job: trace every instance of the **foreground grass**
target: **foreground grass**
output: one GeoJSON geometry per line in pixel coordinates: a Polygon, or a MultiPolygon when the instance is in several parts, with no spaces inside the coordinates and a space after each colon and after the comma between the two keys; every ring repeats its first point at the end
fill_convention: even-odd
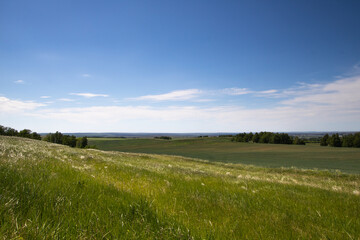
{"type": "Polygon", "coordinates": [[[202,138],[176,139],[171,141],[151,139],[136,139],[92,138],[88,141],[92,145],[96,145],[100,150],[144,153],[177,155],[181,156],[197,158],[217,162],[250,164],[265,167],[293,167],[311,169],[317,168],[323,170],[327,169],[332,171],[339,170],[343,172],[350,173],[360,174],[360,148],[345,148],[323,147],[318,144],[308,144],[304,146],[295,145],[273,144],[260,144],[231,142],[229,138],[219,138],[213,137],[211,138],[202,138]]]}
{"type": "Polygon", "coordinates": [[[242,165],[214,163],[181,157],[111,152],[77,149],[28,139],[0,137],[0,236],[4,239],[51,239],[55,238],[66,239],[312,239],[360,239],[360,176],[316,171],[307,171],[292,169],[271,169],[252,167],[242,165]]]}

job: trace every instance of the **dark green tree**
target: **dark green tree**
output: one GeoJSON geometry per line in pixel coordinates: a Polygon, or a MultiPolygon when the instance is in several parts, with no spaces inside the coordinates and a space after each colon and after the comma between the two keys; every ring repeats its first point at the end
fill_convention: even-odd
{"type": "Polygon", "coordinates": [[[5,127],[1,125],[0,126],[0,135],[5,135],[5,127]]]}
{"type": "Polygon", "coordinates": [[[354,137],[354,135],[353,134],[349,134],[342,137],[342,147],[353,147],[354,137]]]}
{"type": "Polygon", "coordinates": [[[296,136],[293,141],[293,144],[298,145],[305,145],[305,141],[296,136]]]}
{"type": "Polygon", "coordinates": [[[31,130],[27,129],[23,129],[25,130],[21,130],[18,134],[19,137],[30,138],[31,138],[31,130]]]}
{"type": "Polygon", "coordinates": [[[320,142],[320,146],[328,146],[329,135],[327,134],[326,134],[321,138],[320,142]]]}
{"type": "Polygon", "coordinates": [[[88,142],[86,135],[85,137],[81,137],[77,139],[76,143],[76,147],[79,148],[85,148],[87,146],[88,142]]]}
{"type": "Polygon", "coordinates": [[[5,135],[10,136],[18,136],[18,131],[15,129],[8,127],[6,127],[5,130],[5,135]]]}
{"type": "Polygon", "coordinates": [[[354,136],[353,143],[353,147],[355,147],[360,148],[360,132],[356,133],[354,136]]]}
{"type": "Polygon", "coordinates": [[[253,136],[252,140],[254,143],[258,143],[260,138],[258,133],[255,133],[253,136]]]}
{"type": "Polygon", "coordinates": [[[81,147],[81,148],[85,148],[88,144],[88,141],[86,136],[84,136],[83,138],[82,136],[81,147]]]}
{"type": "Polygon", "coordinates": [[[333,134],[329,140],[330,141],[329,144],[330,146],[335,147],[341,147],[342,145],[341,138],[340,140],[339,134],[333,134]]]}
{"type": "Polygon", "coordinates": [[[30,138],[38,140],[41,140],[41,135],[36,132],[32,132],[31,135],[31,137],[30,138]]]}
{"type": "Polygon", "coordinates": [[[62,142],[63,145],[68,145],[66,146],[75,147],[76,145],[76,141],[77,143],[76,137],[72,135],[71,136],[69,135],[63,135],[62,142]]]}
{"type": "Polygon", "coordinates": [[[281,138],[279,134],[273,134],[270,139],[270,143],[276,144],[280,144],[281,142],[281,138]]]}

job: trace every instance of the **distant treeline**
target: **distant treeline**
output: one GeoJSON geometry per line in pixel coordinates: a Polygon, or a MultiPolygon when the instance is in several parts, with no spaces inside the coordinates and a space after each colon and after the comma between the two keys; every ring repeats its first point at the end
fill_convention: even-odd
{"type": "Polygon", "coordinates": [[[65,135],[57,131],[56,133],[50,133],[45,136],[42,139],[41,135],[28,129],[26,129],[19,131],[10,127],[5,127],[1,125],[0,126],[0,135],[10,136],[14,136],[27,138],[39,140],[43,140],[49,142],[66,145],[71,147],[84,148],[96,148],[96,146],[89,146],[88,143],[87,137],[83,137],[77,138],[73,135],[65,135]]]}
{"type": "Polygon", "coordinates": [[[275,144],[288,144],[305,145],[305,141],[304,140],[299,138],[299,137],[292,138],[292,137],[285,133],[262,132],[258,133],[255,133],[249,132],[251,133],[241,133],[234,136],[230,141],[243,142],[266,143],[275,144]]]}
{"type": "Polygon", "coordinates": [[[154,139],[159,139],[169,140],[173,139],[169,136],[161,136],[159,137],[154,137],[154,139]]]}
{"type": "Polygon", "coordinates": [[[11,136],[15,136],[27,138],[39,140],[41,140],[41,136],[39,134],[28,129],[21,130],[20,132],[15,129],[14,129],[10,127],[5,127],[1,125],[0,126],[0,135],[11,136]]]}
{"type": "Polygon", "coordinates": [[[339,134],[334,134],[331,136],[330,136],[327,134],[322,137],[320,143],[321,146],[343,147],[355,147],[359,148],[360,146],[360,132],[356,132],[358,133],[345,135],[340,137],[339,134]]]}
{"type": "Polygon", "coordinates": [[[224,135],[220,135],[217,137],[233,137],[235,135],[230,134],[226,134],[224,135]]]}
{"type": "Polygon", "coordinates": [[[76,136],[72,135],[68,135],[62,134],[62,133],[57,131],[56,133],[50,133],[46,135],[43,139],[45,141],[60,144],[66,145],[72,147],[83,148],[87,147],[88,143],[87,137],[82,137],[76,138],[76,136]]]}

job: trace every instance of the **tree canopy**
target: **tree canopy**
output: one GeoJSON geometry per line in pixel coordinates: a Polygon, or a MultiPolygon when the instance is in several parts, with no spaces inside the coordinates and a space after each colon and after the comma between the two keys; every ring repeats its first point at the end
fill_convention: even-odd
{"type": "Polygon", "coordinates": [[[358,132],[354,134],[349,134],[341,136],[337,133],[330,136],[327,134],[322,137],[320,143],[321,146],[341,147],[360,147],[360,132],[358,132]]]}
{"type": "Polygon", "coordinates": [[[21,137],[34,139],[39,140],[41,140],[41,136],[39,134],[28,129],[24,129],[19,132],[17,130],[10,127],[5,127],[1,125],[0,126],[0,135],[11,136],[16,136],[21,137]]]}
{"type": "Polygon", "coordinates": [[[284,133],[262,132],[253,134],[252,132],[248,133],[240,133],[236,135],[232,138],[232,141],[241,142],[265,143],[276,144],[288,144],[305,145],[305,144],[304,140],[300,139],[299,137],[295,137],[295,139],[294,139],[287,134],[285,133],[284,133]]]}

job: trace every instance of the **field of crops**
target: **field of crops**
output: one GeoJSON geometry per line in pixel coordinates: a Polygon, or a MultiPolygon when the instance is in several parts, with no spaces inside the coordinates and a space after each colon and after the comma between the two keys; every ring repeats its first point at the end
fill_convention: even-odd
{"type": "Polygon", "coordinates": [[[95,144],[99,149],[128,152],[147,153],[178,155],[188,157],[198,158],[215,162],[236,163],[248,164],[265,167],[293,167],[311,169],[327,169],[332,171],[339,170],[343,172],[360,174],[360,149],[356,148],[344,148],[322,147],[317,144],[308,144],[304,146],[298,145],[266,144],[260,144],[231,142],[229,138],[206,138],[176,139],[171,141],[152,139],[132,139],[110,138],[93,138],[89,141],[91,145],[95,144]]]}
{"type": "Polygon", "coordinates": [[[236,164],[216,163],[181,157],[130,153],[106,152],[89,149],[77,149],[35,140],[0,136],[0,239],[7,239],[360,239],[360,176],[326,172],[289,169],[269,169],[236,164]]]}

